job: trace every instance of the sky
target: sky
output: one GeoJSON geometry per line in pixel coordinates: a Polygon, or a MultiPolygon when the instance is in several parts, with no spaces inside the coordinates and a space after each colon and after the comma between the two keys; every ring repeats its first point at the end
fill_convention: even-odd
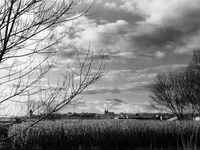
{"type": "MultiPolygon", "coordinates": [[[[119,113],[123,112],[130,113],[146,112],[151,113],[160,111],[152,107],[152,99],[148,96],[151,95],[150,86],[155,80],[158,74],[185,68],[192,58],[192,52],[200,48],[200,0],[121,0],[96,0],[87,15],[73,21],[73,27],[71,27],[72,22],[65,22],[53,29],[56,33],[56,35],[60,35],[64,32],[71,28],[68,36],[64,38],[57,48],[65,46],[70,43],[70,47],[57,56],[59,58],[57,63],[49,73],[49,77],[53,78],[53,76],[58,75],[60,71],[68,64],[73,64],[76,53],[76,50],[87,50],[90,45],[90,51],[93,51],[95,60],[99,61],[102,54],[104,54],[105,74],[97,83],[90,85],[81,95],[81,99],[76,100],[76,105],[69,105],[61,112],[85,112],[104,113],[104,109],[112,112],[119,113]],[[92,91],[98,91],[97,93],[92,91]]],[[[92,2],[92,0],[84,0],[83,3],[87,8],[92,2]]]]}
{"type": "MultiPolygon", "coordinates": [[[[104,62],[106,66],[106,73],[97,84],[93,84],[85,91],[86,95],[79,101],[79,105],[75,106],[74,111],[81,112],[95,112],[102,113],[106,110],[112,111],[117,113],[124,112],[129,112],[133,113],[142,112],[155,112],[160,111],[154,109],[151,107],[152,101],[150,97],[150,85],[155,82],[157,75],[163,73],[180,69],[186,67],[192,57],[192,51],[200,48],[200,0],[194,0],[190,1],[188,0],[96,0],[94,4],[89,12],[95,15],[85,16],[77,20],[74,25],[76,29],[75,38],[71,40],[76,48],[86,48],[89,46],[85,43],[91,42],[91,50],[95,52],[100,52],[105,55],[104,62]],[[98,93],[88,94],[91,90],[98,90],[98,93]]],[[[84,2],[90,4],[91,1],[86,1],[84,2]]]]}

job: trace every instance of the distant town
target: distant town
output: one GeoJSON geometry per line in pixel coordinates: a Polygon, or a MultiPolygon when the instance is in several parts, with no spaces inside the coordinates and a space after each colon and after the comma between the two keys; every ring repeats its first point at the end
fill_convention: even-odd
{"type": "MultiPolygon", "coordinates": [[[[170,113],[129,113],[127,113],[123,112],[118,114],[113,112],[108,111],[110,110],[105,110],[103,114],[96,113],[92,113],[82,112],[83,113],[70,112],[63,114],[59,113],[55,113],[47,116],[45,119],[50,120],[72,119],[126,119],[145,120],[151,120],[170,121],[175,121],[179,119],[172,114],[170,113]]],[[[19,123],[23,121],[33,119],[37,119],[42,117],[46,115],[46,114],[35,115],[30,109],[28,116],[14,117],[0,117],[0,123],[7,122],[17,122],[19,123]]],[[[194,118],[190,118],[191,115],[187,114],[185,116],[186,121],[187,120],[197,120],[199,121],[200,119],[198,115],[194,116],[194,118]]]]}
{"type": "MultiPolygon", "coordinates": [[[[169,113],[134,113],[127,113],[123,112],[119,113],[112,112],[108,110],[105,110],[103,114],[95,113],[81,112],[83,113],[70,112],[63,114],[53,114],[48,117],[50,119],[136,119],[143,120],[141,119],[148,120],[166,120],[171,118],[175,116],[174,115],[169,113]]],[[[30,118],[34,118],[39,116],[38,115],[30,114],[30,118]]]]}
{"type": "Polygon", "coordinates": [[[160,120],[164,119],[165,120],[170,118],[173,117],[173,114],[153,113],[135,113],[137,114],[129,113],[123,113],[123,112],[118,114],[113,112],[109,112],[108,110],[105,110],[103,114],[93,113],[72,113],[70,112],[66,114],[63,114],[62,116],[67,119],[142,119],[155,120],[160,120]]]}

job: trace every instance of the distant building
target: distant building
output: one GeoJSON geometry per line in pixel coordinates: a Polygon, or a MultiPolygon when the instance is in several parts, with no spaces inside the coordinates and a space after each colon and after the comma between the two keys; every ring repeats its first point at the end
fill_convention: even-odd
{"type": "Polygon", "coordinates": [[[114,112],[110,112],[107,110],[105,110],[104,113],[105,115],[110,116],[114,116],[116,114],[114,112]]]}
{"type": "Polygon", "coordinates": [[[104,113],[104,118],[111,119],[115,118],[115,113],[114,112],[110,112],[107,110],[105,110],[104,113]]]}

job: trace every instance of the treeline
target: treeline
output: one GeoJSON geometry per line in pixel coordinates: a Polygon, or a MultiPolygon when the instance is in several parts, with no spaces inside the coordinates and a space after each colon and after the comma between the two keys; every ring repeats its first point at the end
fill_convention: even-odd
{"type": "Polygon", "coordinates": [[[181,120],[184,119],[185,114],[190,114],[190,119],[194,118],[195,115],[200,114],[200,51],[198,50],[197,50],[193,52],[193,56],[191,61],[186,68],[172,72],[162,74],[158,75],[156,81],[154,82],[156,83],[151,86],[151,90],[152,94],[150,96],[153,100],[155,102],[160,105],[167,107],[171,112],[181,120]]]}

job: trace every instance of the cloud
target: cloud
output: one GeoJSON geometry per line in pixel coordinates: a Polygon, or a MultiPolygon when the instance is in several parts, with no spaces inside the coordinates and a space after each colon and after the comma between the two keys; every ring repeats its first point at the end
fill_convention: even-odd
{"type": "Polygon", "coordinates": [[[160,59],[166,57],[166,56],[165,52],[158,51],[153,55],[157,58],[160,59]]]}
{"type": "Polygon", "coordinates": [[[111,99],[106,99],[107,103],[108,101],[112,106],[123,105],[121,104],[126,104],[128,102],[125,102],[122,100],[115,98],[111,99]]]}
{"type": "Polygon", "coordinates": [[[112,100],[119,103],[127,103],[122,100],[115,98],[112,100]]]}
{"type": "Polygon", "coordinates": [[[156,67],[153,67],[152,70],[161,72],[161,73],[165,72],[179,70],[184,69],[189,65],[185,64],[175,64],[171,65],[164,65],[156,67]]]}
{"type": "Polygon", "coordinates": [[[157,75],[157,73],[153,72],[146,72],[148,71],[144,72],[140,71],[135,72],[131,70],[111,70],[103,76],[102,79],[106,81],[110,81],[115,82],[113,81],[118,81],[118,82],[122,80],[125,81],[131,82],[140,81],[149,81],[154,79],[157,75]]]}
{"type": "Polygon", "coordinates": [[[128,78],[127,77],[132,75],[131,71],[132,72],[131,70],[109,70],[109,72],[105,74],[102,78],[103,79],[107,81],[111,81],[118,80],[120,78],[126,78],[124,77],[128,78]]]}
{"type": "Polygon", "coordinates": [[[122,49],[124,49],[124,51],[128,48],[129,44],[130,43],[126,43],[124,35],[129,31],[126,30],[129,30],[128,26],[129,26],[128,22],[127,22],[123,20],[118,20],[114,23],[109,23],[97,25],[92,27],[88,27],[84,29],[81,33],[81,34],[78,33],[75,35],[79,36],[79,42],[76,46],[81,47],[85,46],[85,42],[87,41],[91,41],[91,48],[98,52],[98,51],[109,52],[121,52],[122,49]]]}
{"type": "Polygon", "coordinates": [[[149,72],[158,73],[162,73],[170,71],[179,70],[186,68],[188,65],[189,64],[173,64],[171,65],[163,65],[155,67],[150,68],[146,68],[142,70],[137,70],[137,73],[145,73],[149,72]]]}
{"type": "Polygon", "coordinates": [[[106,104],[106,101],[103,101],[102,105],[95,106],[95,109],[97,109],[101,111],[102,112],[104,112],[104,110],[108,110],[116,113],[120,113],[124,112],[129,113],[129,112],[131,113],[146,112],[155,112],[159,111],[155,109],[156,108],[151,107],[151,103],[150,102],[136,103],[120,103],[116,105],[108,104],[106,104]]]}
{"type": "Polygon", "coordinates": [[[147,89],[146,86],[151,85],[151,82],[143,81],[141,82],[137,82],[129,83],[119,86],[120,91],[124,93],[125,92],[138,92],[139,91],[144,92],[149,91],[148,87],[147,89]]]}
{"type": "Polygon", "coordinates": [[[132,76],[130,77],[130,81],[137,81],[142,80],[142,81],[146,80],[150,80],[154,79],[157,75],[157,73],[136,73],[132,74],[132,76]]]}
{"type": "Polygon", "coordinates": [[[118,111],[120,111],[116,109],[121,106],[119,105],[127,105],[129,104],[119,99],[113,98],[114,99],[109,99],[101,100],[95,99],[97,100],[92,99],[82,100],[82,103],[78,105],[73,105],[82,112],[83,111],[98,112],[102,113],[107,109],[109,109],[109,111],[114,110],[115,112],[118,111]]]}
{"type": "Polygon", "coordinates": [[[181,32],[172,28],[168,27],[166,27],[164,28],[154,24],[149,24],[145,22],[140,22],[142,23],[138,23],[136,31],[129,34],[129,39],[133,42],[133,46],[138,50],[144,50],[142,51],[146,50],[144,49],[151,50],[167,49],[167,45],[171,44],[171,43],[175,42],[179,39],[182,34],[181,32]]]}
{"type": "Polygon", "coordinates": [[[86,106],[78,106],[77,108],[83,111],[88,110],[90,110],[90,107],[86,106]]]}
{"type": "Polygon", "coordinates": [[[90,99],[84,102],[86,103],[80,106],[77,106],[78,109],[80,109],[80,111],[90,111],[104,113],[105,110],[108,110],[112,112],[119,113],[124,112],[128,112],[137,113],[138,111],[143,112],[147,111],[147,108],[149,112],[151,110],[148,107],[149,103],[145,102],[146,103],[129,103],[117,98],[112,98],[99,101],[101,100],[96,100],[90,99]]]}
{"type": "Polygon", "coordinates": [[[68,49],[64,51],[59,52],[55,55],[58,57],[62,59],[67,59],[65,58],[69,59],[76,58],[77,54],[77,50],[76,52],[75,48],[71,49],[68,49]]]}
{"type": "MultiPolygon", "coordinates": [[[[104,6],[110,9],[118,8],[117,10],[139,15],[142,19],[138,21],[117,20],[113,22],[105,21],[103,18],[99,20],[95,18],[84,16],[73,21],[64,22],[52,29],[53,33],[52,37],[56,40],[64,33],[69,33],[61,41],[59,44],[55,45],[54,49],[64,49],[62,52],[57,54],[58,60],[64,63],[73,62],[76,54],[75,50],[84,51],[79,55],[83,55],[85,51],[89,49],[89,42],[91,42],[90,49],[95,52],[94,55],[94,59],[100,59],[101,54],[105,52],[105,60],[108,62],[119,61],[123,62],[123,60],[134,59],[138,57],[147,58],[156,58],[160,59],[166,57],[166,52],[174,51],[175,54],[188,53],[195,49],[200,48],[199,39],[200,41],[200,32],[199,28],[200,22],[200,5],[198,0],[194,0],[191,2],[187,0],[182,1],[178,0],[139,0],[141,1],[135,0],[130,1],[128,0],[122,0],[118,1],[105,1],[104,6]]],[[[49,32],[40,34],[44,36],[49,32]]],[[[98,5],[100,5],[100,1],[98,1],[98,5]]],[[[91,2],[90,0],[85,3],[91,2]]]]}
{"type": "Polygon", "coordinates": [[[91,89],[89,89],[83,92],[82,94],[92,94],[90,95],[97,94],[118,94],[134,92],[145,92],[150,90],[147,88],[145,88],[149,86],[147,85],[151,85],[152,82],[148,81],[146,81],[134,82],[134,81],[130,83],[126,83],[122,85],[113,87],[94,87],[91,89]]]}
{"type": "Polygon", "coordinates": [[[56,47],[59,48],[67,47],[71,42],[71,46],[72,50],[71,51],[67,50],[62,52],[62,55],[58,55],[60,56],[64,56],[69,57],[71,53],[70,53],[73,49],[85,52],[90,48],[94,53],[94,58],[98,58],[99,54],[100,54],[104,53],[106,57],[107,60],[120,60],[126,58],[136,58],[136,54],[135,56],[132,49],[131,39],[130,41],[128,34],[132,32],[134,30],[132,25],[124,20],[118,20],[115,22],[98,22],[97,20],[91,19],[85,16],[82,17],[72,22],[67,22],[62,24],[58,27],[56,27],[55,32],[56,33],[55,37],[70,30],[69,35],[62,39],[61,43],[56,47]]]}
{"type": "Polygon", "coordinates": [[[120,6],[121,9],[132,13],[136,13],[142,16],[145,20],[145,22],[152,24],[156,24],[166,26],[173,26],[177,28],[181,28],[182,30],[186,30],[190,28],[195,28],[191,26],[195,23],[199,24],[199,20],[194,20],[194,18],[199,18],[198,13],[199,15],[200,9],[199,11],[200,5],[200,1],[196,0],[191,1],[187,0],[179,1],[181,0],[167,0],[169,1],[163,0],[150,0],[152,1],[146,0],[139,0],[141,1],[135,0],[130,1],[128,0],[122,0],[123,3],[120,6]]]}
{"type": "Polygon", "coordinates": [[[74,106],[76,111],[81,112],[93,112],[104,113],[105,110],[114,111],[112,112],[118,113],[125,112],[138,113],[138,111],[143,112],[154,112],[154,110],[151,106],[151,103],[147,101],[147,102],[127,102],[118,98],[114,98],[110,97],[112,98],[102,99],[88,99],[87,97],[87,100],[80,100],[80,103],[76,105],[76,104],[72,106],[74,106]]]}
{"type": "Polygon", "coordinates": [[[102,94],[111,93],[116,94],[121,92],[121,90],[117,88],[111,87],[103,87],[98,89],[97,88],[98,94],[102,94]]]}
{"type": "MultiPolygon", "coordinates": [[[[141,1],[135,0],[130,1],[128,0],[121,0],[120,3],[108,3],[107,6],[111,9],[115,9],[115,7],[110,7],[117,5],[117,10],[139,15],[143,18],[143,20],[136,22],[134,26],[135,30],[132,34],[133,35],[129,34],[129,38],[133,39],[132,40],[134,49],[139,50],[143,50],[147,49],[155,52],[154,50],[160,51],[160,49],[167,51],[169,50],[178,53],[189,53],[195,49],[200,48],[199,42],[200,32],[199,28],[200,22],[200,0],[195,0],[191,1],[187,0],[179,1],[181,0],[150,0],[152,1],[146,0],[139,0],[141,1]]],[[[158,58],[160,58],[157,54],[158,58]]]]}
{"type": "MultiPolygon", "coordinates": [[[[192,50],[200,48],[199,42],[200,32],[198,27],[200,24],[200,10],[199,1],[195,0],[191,2],[187,0],[183,1],[175,0],[171,0],[167,1],[163,0],[153,0],[149,1],[147,0],[135,1],[122,0],[118,2],[112,1],[105,1],[104,6],[110,9],[118,8],[118,10],[136,14],[141,17],[140,21],[132,22],[121,20],[117,20],[113,22],[105,21],[103,18],[99,20],[95,18],[92,19],[86,16],[84,16],[72,22],[67,22],[56,28],[56,32],[58,35],[70,29],[69,35],[65,37],[59,45],[59,48],[66,46],[70,43],[76,49],[83,51],[89,50],[89,42],[91,42],[90,49],[95,53],[94,58],[99,59],[100,53],[104,53],[106,57],[105,58],[107,62],[119,61],[123,62],[123,60],[134,59],[138,57],[151,59],[155,58],[160,59],[166,57],[166,53],[174,52],[175,54],[180,53],[187,53],[192,51],[192,50]]],[[[70,55],[75,56],[69,50],[59,55],[69,59],[70,55]]]]}
{"type": "Polygon", "coordinates": [[[106,2],[105,5],[106,8],[111,9],[116,9],[117,8],[117,4],[113,2],[106,2]]]}
{"type": "Polygon", "coordinates": [[[119,113],[123,112],[130,113],[128,112],[132,113],[145,112],[155,112],[159,111],[155,109],[156,108],[151,107],[151,103],[147,101],[148,102],[138,103],[124,103],[120,105],[117,105],[113,107],[108,107],[113,111],[119,113]]]}
{"type": "Polygon", "coordinates": [[[136,58],[136,55],[132,52],[128,51],[130,52],[120,52],[115,55],[116,57],[129,58],[136,58]]]}
{"type": "Polygon", "coordinates": [[[180,46],[177,47],[174,51],[174,53],[179,54],[188,53],[192,53],[193,50],[197,50],[200,49],[200,41],[199,43],[200,39],[200,29],[196,34],[189,36],[184,37],[182,40],[182,41],[184,44],[180,46]]]}

